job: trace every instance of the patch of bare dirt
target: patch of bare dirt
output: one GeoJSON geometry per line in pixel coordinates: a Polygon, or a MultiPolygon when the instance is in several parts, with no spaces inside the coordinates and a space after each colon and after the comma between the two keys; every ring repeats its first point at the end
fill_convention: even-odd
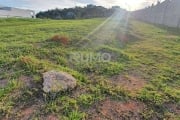
{"type": "Polygon", "coordinates": [[[180,115],[180,105],[175,104],[171,103],[168,103],[164,105],[168,110],[170,112],[175,114],[180,115]]]}
{"type": "Polygon", "coordinates": [[[0,78],[0,88],[3,88],[7,86],[8,84],[8,80],[5,79],[1,80],[0,78]]]}
{"type": "Polygon", "coordinates": [[[33,116],[37,109],[37,107],[38,106],[34,105],[33,106],[22,109],[19,114],[18,118],[21,120],[27,120],[31,119],[32,115],[33,116]]]}
{"type": "Polygon", "coordinates": [[[137,76],[133,75],[132,76],[130,75],[117,75],[119,76],[115,76],[111,78],[111,81],[113,85],[120,86],[134,94],[136,93],[140,90],[145,86],[146,82],[145,80],[137,76]]]}
{"type": "Polygon", "coordinates": [[[82,87],[78,87],[72,91],[72,95],[75,99],[76,98],[85,93],[87,93],[87,89],[82,87]]]}
{"type": "Polygon", "coordinates": [[[135,101],[129,100],[131,101],[123,102],[113,101],[109,99],[107,99],[96,105],[91,111],[90,109],[89,116],[88,120],[140,120],[141,118],[141,114],[145,108],[145,105],[143,103],[135,101]]]}
{"type": "Polygon", "coordinates": [[[124,33],[120,32],[116,37],[116,39],[122,41],[120,42],[126,43],[132,41],[140,40],[142,39],[138,37],[140,36],[134,35],[136,34],[124,33]]]}
{"type": "Polygon", "coordinates": [[[45,119],[46,120],[59,120],[58,117],[54,116],[56,115],[50,114],[52,115],[48,115],[45,119]]]}
{"type": "Polygon", "coordinates": [[[22,75],[22,76],[19,77],[19,82],[20,82],[26,87],[33,87],[33,78],[31,77],[22,75]]]}

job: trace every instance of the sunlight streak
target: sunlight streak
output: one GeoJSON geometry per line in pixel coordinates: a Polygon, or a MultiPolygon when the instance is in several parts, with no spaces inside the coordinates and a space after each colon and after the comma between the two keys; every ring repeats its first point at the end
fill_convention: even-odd
{"type": "MultiPolygon", "coordinates": [[[[120,30],[121,25],[124,25],[122,26],[127,27],[128,19],[127,20],[128,15],[126,14],[129,14],[125,11],[124,11],[117,9],[113,15],[105,20],[105,21],[91,32],[86,36],[82,39],[87,39],[93,42],[89,43],[87,43],[82,47],[85,48],[91,47],[93,48],[106,44],[111,41],[114,40],[117,35],[119,28],[120,30]]],[[[126,29],[125,27],[124,29],[126,29]]]]}

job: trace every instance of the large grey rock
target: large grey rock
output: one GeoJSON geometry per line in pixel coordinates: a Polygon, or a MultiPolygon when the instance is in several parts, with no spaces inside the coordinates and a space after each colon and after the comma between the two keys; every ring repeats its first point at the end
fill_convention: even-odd
{"type": "Polygon", "coordinates": [[[64,72],[50,71],[43,74],[44,83],[43,81],[43,91],[47,93],[52,92],[57,92],[64,91],[66,90],[75,88],[76,84],[76,79],[69,74],[68,74],[64,72]]]}

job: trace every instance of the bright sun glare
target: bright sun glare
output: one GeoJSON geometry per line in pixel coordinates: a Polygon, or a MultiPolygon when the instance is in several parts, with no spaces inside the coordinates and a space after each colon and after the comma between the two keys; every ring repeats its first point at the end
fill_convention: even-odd
{"type": "Polygon", "coordinates": [[[156,1],[157,0],[147,0],[149,1],[143,0],[110,0],[112,1],[106,0],[97,0],[95,1],[101,4],[106,4],[106,6],[109,6],[118,5],[129,10],[134,10],[147,6],[145,5],[149,5],[156,1]]]}
{"type": "MultiPolygon", "coordinates": [[[[137,0],[139,1],[135,0],[123,0],[123,4],[125,5],[123,5],[126,9],[131,10],[137,9],[142,5],[143,1],[144,0],[137,0]]],[[[122,5],[122,1],[119,1],[119,5],[122,5]]]]}

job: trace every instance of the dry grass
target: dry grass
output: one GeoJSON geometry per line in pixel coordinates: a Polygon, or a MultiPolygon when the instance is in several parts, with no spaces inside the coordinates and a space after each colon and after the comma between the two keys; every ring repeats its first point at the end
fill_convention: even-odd
{"type": "Polygon", "coordinates": [[[67,36],[55,35],[50,39],[53,41],[59,42],[64,45],[67,45],[69,42],[69,38],[67,36]]]}

